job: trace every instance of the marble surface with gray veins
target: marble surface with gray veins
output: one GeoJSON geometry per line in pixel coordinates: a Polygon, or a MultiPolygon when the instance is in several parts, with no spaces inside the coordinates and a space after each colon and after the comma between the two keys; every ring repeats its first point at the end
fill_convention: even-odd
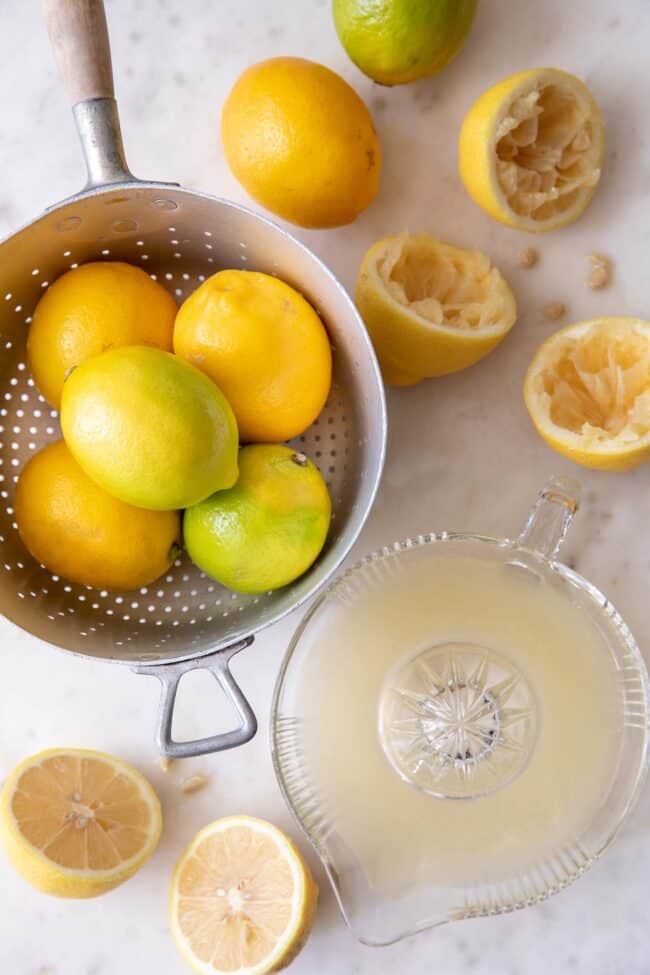
{"type": "MultiPolygon", "coordinates": [[[[351,288],[360,257],[376,237],[405,229],[429,231],[456,244],[485,248],[511,282],[519,300],[520,320],[506,343],[481,364],[461,374],[389,393],[390,442],[386,470],[378,500],[355,554],[402,536],[440,528],[476,530],[496,535],[516,532],[540,484],[551,473],[577,473],[538,440],[520,397],[522,377],[534,349],[554,328],[541,311],[548,302],[565,302],[568,322],[608,312],[650,318],[648,275],[650,164],[647,61],[650,4],[645,0],[614,4],[601,0],[482,0],[473,32],[462,54],[441,76],[397,89],[378,88],[358,72],[338,45],[327,0],[107,0],[118,91],[130,168],[143,177],[169,178],[244,202],[247,198],[227,169],[218,140],[220,106],[238,72],[255,60],[284,53],[323,61],[350,80],[373,111],[385,155],[380,196],[354,225],[332,232],[297,232],[351,288]],[[608,145],[601,187],[584,217],[574,226],[534,241],[541,259],[533,271],[518,268],[518,255],[532,240],[490,221],[465,194],[456,172],[456,138],[463,114],[478,92],[514,70],[545,64],[568,69],[588,81],[607,121],[608,145]],[[595,250],[612,256],[614,284],[600,293],[586,288],[587,254],[595,250]]],[[[297,619],[296,615],[264,633],[234,667],[259,714],[261,731],[253,743],[239,751],[192,762],[167,776],[158,767],[151,740],[158,688],[125,669],[66,657],[3,625],[0,709],[0,779],[25,755],[56,743],[102,748],[134,762],[150,777],[163,800],[166,825],[159,850],[146,869],[121,889],[96,902],[58,902],[30,890],[0,858],[0,969],[8,975],[179,975],[186,971],[166,929],[167,888],[172,865],[197,828],[220,815],[241,810],[268,818],[296,834],[271,772],[267,727],[270,696],[280,661],[297,619]],[[196,772],[209,776],[209,786],[192,797],[180,794],[178,779],[196,772]]],[[[449,925],[384,950],[364,948],[349,936],[319,864],[309,856],[322,888],[322,900],[312,939],[291,970],[292,975],[466,975],[620,975],[646,975],[648,970],[649,797],[646,793],[610,853],[578,884],[541,905],[509,916],[449,925]]],[[[3,0],[0,36],[0,237],[83,184],[82,163],[70,112],[55,72],[37,1],[3,0]]],[[[613,598],[644,648],[650,648],[648,612],[650,467],[623,476],[580,472],[586,499],[566,550],[567,558],[613,598]]],[[[183,687],[179,734],[207,733],[218,712],[210,677],[192,675],[183,687]]]]}

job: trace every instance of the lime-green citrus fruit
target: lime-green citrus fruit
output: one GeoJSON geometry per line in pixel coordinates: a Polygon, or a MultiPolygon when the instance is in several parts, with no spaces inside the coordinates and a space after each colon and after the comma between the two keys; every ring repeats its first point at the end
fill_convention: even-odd
{"type": "Polygon", "coordinates": [[[237,478],[237,453],[238,435],[235,417],[227,401],[216,385],[200,371],[169,353],[142,346],[131,346],[111,350],[86,361],[74,370],[64,384],[61,411],[61,424],[64,438],[72,454],[88,476],[112,495],[136,506],[157,510],[169,510],[187,507],[224,488],[232,487],[237,478]]]}
{"type": "Polygon", "coordinates": [[[305,456],[284,445],[257,444],[244,447],[239,454],[239,480],[233,488],[216,494],[186,511],[184,518],[184,540],[188,553],[197,566],[227,587],[239,592],[258,593],[282,587],[303,574],[315,560],[323,547],[330,522],[331,504],[326,485],[317,468],[305,456]]]}
{"type": "Polygon", "coordinates": [[[334,21],[340,39],[351,60],[368,76],[378,83],[389,86],[408,83],[439,72],[459,53],[470,30],[479,0],[333,0],[334,21]]]}

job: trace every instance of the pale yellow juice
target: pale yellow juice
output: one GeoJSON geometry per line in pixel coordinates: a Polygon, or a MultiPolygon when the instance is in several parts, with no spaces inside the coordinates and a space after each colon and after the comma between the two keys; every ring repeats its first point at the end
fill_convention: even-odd
{"type": "Polygon", "coordinates": [[[303,761],[306,773],[324,811],[327,829],[334,829],[353,852],[372,888],[398,891],[424,877],[446,886],[492,883],[543,860],[552,850],[573,846],[606,795],[614,776],[622,735],[621,692],[616,665],[598,628],[560,587],[525,569],[505,564],[502,553],[477,558],[456,552],[441,558],[434,545],[411,561],[394,559],[374,569],[372,589],[354,583],[348,594],[343,589],[335,611],[316,614],[302,638],[306,642],[294,707],[302,714],[303,761]],[[423,650],[454,641],[494,650],[520,674],[535,698],[535,738],[524,768],[506,784],[480,799],[448,799],[425,794],[398,776],[381,745],[379,730],[382,695],[400,663],[423,650]]]}

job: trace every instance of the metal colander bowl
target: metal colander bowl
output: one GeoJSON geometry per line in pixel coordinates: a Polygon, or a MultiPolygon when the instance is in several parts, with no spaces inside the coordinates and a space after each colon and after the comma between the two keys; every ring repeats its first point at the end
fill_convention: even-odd
{"type": "Polygon", "coordinates": [[[236,204],[169,184],[136,181],[126,168],[110,79],[106,29],[101,0],[48,0],[46,8],[52,39],[67,86],[75,98],[74,112],[89,172],[89,185],[82,193],[54,207],[0,244],[0,561],[4,575],[0,593],[0,613],[41,640],[78,654],[125,663],[158,677],[163,686],[158,744],[165,754],[180,756],[210,751],[241,743],[254,735],[256,724],[252,712],[228,670],[228,660],[258,632],[303,603],[329,579],[355,542],[373,502],[383,465],[386,425],[382,382],[367,334],[346,292],[322,263],[300,243],[271,222],[236,204]],[[25,352],[27,334],[35,306],[49,284],[70,268],[95,260],[122,260],[143,268],[180,302],[208,276],[223,268],[246,268],[276,275],[297,288],[314,305],[328,330],[333,350],[333,381],[329,399],[318,420],[294,443],[316,463],[327,481],[333,505],[332,527],[320,558],[306,575],[279,591],[253,596],[229,592],[181,557],[164,577],[137,592],[106,591],[76,585],[54,575],[28,555],[17,533],[12,500],[21,468],[33,452],[61,436],[57,413],[43,400],[30,375],[25,352]],[[172,712],[177,683],[186,669],[210,668],[237,706],[243,723],[238,730],[193,742],[171,741],[172,712]],[[89,50],[94,71],[89,82],[89,50]]]}

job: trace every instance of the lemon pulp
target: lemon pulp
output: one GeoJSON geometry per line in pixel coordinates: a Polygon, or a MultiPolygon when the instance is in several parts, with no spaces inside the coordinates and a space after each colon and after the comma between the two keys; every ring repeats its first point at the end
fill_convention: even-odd
{"type": "Polygon", "coordinates": [[[572,325],[552,336],[540,347],[529,368],[525,383],[526,406],[538,430],[551,446],[585,466],[613,470],[624,470],[638,465],[650,456],[650,324],[632,319],[607,318],[572,325]]]}
{"type": "Polygon", "coordinates": [[[465,116],[459,142],[459,161],[461,176],[469,193],[489,213],[502,222],[519,229],[540,232],[571,222],[582,212],[599,182],[604,144],[604,126],[598,107],[588,89],[580,80],[565,72],[554,69],[531,69],[514,75],[497,84],[480,96],[465,116]]]}
{"type": "Polygon", "coordinates": [[[381,240],[368,251],[363,260],[357,281],[356,300],[372,339],[386,380],[397,385],[405,385],[427,377],[443,375],[469,366],[483,357],[503,339],[516,320],[516,304],[511,289],[486,255],[476,250],[463,249],[441,242],[426,234],[403,234],[381,240]]]}
{"type": "Polygon", "coordinates": [[[194,970],[202,975],[261,975],[284,968],[295,957],[309,934],[317,906],[318,890],[302,857],[289,838],[269,823],[248,816],[233,816],[214,822],[199,832],[177,865],[171,888],[171,931],[181,952],[194,970]]]}
{"type": "Polygon", "coordinates": [[[81,749],[52,749],[29,758],[12,772],[3,789],[0,801],[0,825],[4,842],[11,861],[23,878],[42,891],[58,896],[76,898],[96,896],[114,888],[136,872],[148,858],[157,844],[161,829],[160,806],[151,786],[136,770],[110,755],[81,749]]]}

